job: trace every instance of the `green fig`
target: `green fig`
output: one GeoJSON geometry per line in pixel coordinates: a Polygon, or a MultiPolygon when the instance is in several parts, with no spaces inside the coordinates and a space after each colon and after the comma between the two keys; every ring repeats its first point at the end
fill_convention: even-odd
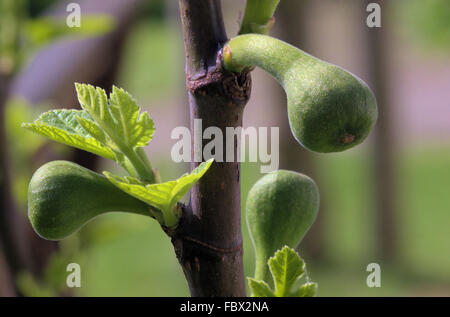
{"type": "Polygon", "coordinates": [[[238,72],[251,67],[258,66],[271,74],[283,87],[287,95],[289,123],[293,134],[299,143],[309,150],[317,152],[337,152],[345,150],[363,142],[368,135],[375,123],[378,115],[376,100],[371,90],[361,79],[339,67],[320,60],[284,42],[266,35],[254,34],[239,35],[231,40],[223,47],[222,56],[224,68],[233,71],[238,72]]]}
{"type": "Polygon", "coordinates": [[[28,194],[28,215],[31,223],[37,234],[46,239],[53,240],[63,239],[80,228],[91,219],[106,212],[119,211],[151,216],[148,205],[118,189],[103,176],[71,162],[65,161],[52,161],[41,166],[33,175],[29,185],[28,194]]]}
{"type": "Polygon", "coordinates": [[[296,248],[316,218],[319,205],[319,194],[317,186],[312,179],[302,174],[285,170],[278,170],[267,174],[255,183],[249,192],[246,205],[246,218],[256,255],[256,262],[255,279],[270,282],[270,276],[267,261],[278,250],[287,245],[292,248],[296,248]]]}

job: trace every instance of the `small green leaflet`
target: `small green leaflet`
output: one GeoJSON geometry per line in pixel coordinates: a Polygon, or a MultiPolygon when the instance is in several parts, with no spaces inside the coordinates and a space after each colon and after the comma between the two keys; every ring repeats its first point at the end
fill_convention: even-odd
{"type": "Polygon", "coordinates": [[[74,110],[52,110],[44,113],[36,120],[32,123],[25,123],[21,125],[23,127],[52,140],[102,156],[109,159],[115,159],[115,155],[112,149],[104,145],[90,135],[77,121],[77,117],[89,120],[91,119],[90,115],[84,111],[74,110]]]}
{"type": "Polygon", "coordinates": [[[275,297],[275,295],[266,282],[259,280],[259,281],[252,278],[248,278],[249,287],[254,297],[275,297]]]}
{"type": "Polygon", "coordinates": [[[76,88],[79,102],[82,108],[90,114],[93,120],[88,121],[84,118],[80,119],[80,124],[89,132],[101,142],[105,141],[105,136],[99,133],[104,131],[114,144],[125,154],[130,149],[146,146],[152,138],[155,130],[154,124],[152,120],[146,112],[140,114],[140,109],[133,98],[124,90],[113,86],[109,102],[106,93],[103,89],[89,85],[76,83],[76,88]]]}
{"type": "Polygon", "coordinates": [[[275,288],[275,295],[282,297],[287,296],[290,292],[291,288],[298,278],[302,277],[305,271],[305,263],[294,250],[289,249],[288,247],[284,247],[281,251],[276,252],[274,257],[271,257],[268,262],[270,270],[274,280],[275,288]]]}
{"type": "Polygon", "coordinates": [[[174,208],[181,197],[188,192],[191,187],[204,175],[211,165],[214,159],[211,159],[202,163],[190,173],[185,174],[176,180],[158,184],[150,184],[146,185],[136,178],[130,177],[120,177],[104,171],[104,175],[116,186],[128,194],[137,198],[158,209],[163,213],[164,225],[168,227],[174,227],[178,222],[178,215],[174,212],[174,208]]]}
{"type": "Polygon", "coordinates": [[[300,288],[295,292],[293,296],[298,297],[312,297],[316,296],[317,292],[317,283],[312,282],[308,282],[300,286],[300,288]]]}
{"type": "Polygon", "coordinates": [[[286,246],[282,249],[277,251],[274,256],[269,259],[268,263],[270,271],[272,275],[275,287],[273,291],[266,282],[249,278],[249,286],[252,292],[253,296],[258,297],[311,297],[316,295],[317,291],[317,284],[312,282],[308,282],[302,285],[297,290],[294,286],[305,274],[305,264],[296,251],[286,246]]]}

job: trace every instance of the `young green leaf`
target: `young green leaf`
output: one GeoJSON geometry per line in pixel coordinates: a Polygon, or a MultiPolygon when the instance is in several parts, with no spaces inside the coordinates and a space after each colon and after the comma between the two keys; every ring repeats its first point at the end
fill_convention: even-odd
{"type": "Polygon", "coordinates": [[[267,283],[261,280],[257,280],[252,278],[248,278],[249,287],[254,297],[275,297],[274,293],[270,288],[267,283]]]}
{"type": "Polygon", "coordinates": [[[174,210],[179,199],[188,192],[191,187],[204,175],[211,165],[214,159],[211,159],[202,163],[190,173],[185,174],[176,180],[158,184],[145,184],[136,178],[130,177],[120,177],[104,171],[104,175],[116,186],[128,194],[137,198],[158,209],[162,212],[164,220],[162,224],[168,227],[173,227],[178,223],[179,217],[176,210],[174,210]]]}
{"type": "Polygon", "coordinates": [[[274,257],[270,258],[268,262],[269,267],[274,280],[275,288],[275,294],[280,297],[284,297],[289,296],[291,289],[293,285],[298,279],[302,277],[305,271],[305,263],[294,250],[289,248],[285,246],[284,248],[276,252],[274,257]]]}
{"type": "Polygon", "coordinates": [[[92,137],[77,121],[77,117],[87,120],[91,119],[90,115],[85,111],[61,109],[63,110],[52,110],[44,113],[32,123],[25,123],[21,126],[50,139],[76,148],[90,152],[109,159],[116,159],[112,149],[98,141],[97,139],[92,137]]]}
{"type": "Polygon", "coordinates": [[[91,119],[83,117],[77,116],[76,120],[81,127],[86,131],[94,138],[109,148],[113,148],[115,151],[119,151],[119,149],[109,138],[101,128],[91,119]]]}
{"type": "Polygon", "coordinates": [[[154,123],[146,111],[139,116],[139,108],[132,96],[122,89],[113,86],[112,93],[110,96],[110,110],[115,119],[121,124],[117,124],[117,132],[125,142],[128,145],[134,147],[140,147],[147,146],[149,142],[152,138],[155,130],[154,123]]]}
{"type": "Polygon", "coordinates": [[[253,296],[260,297],[267,297],[271,296],[280,297],[311,297],[316,295],[317,291],[317,284],[312,282],[308,282],[302,285],[297,290],[294,286],[305,274],[305,264],[295,250],[287,246],[277,251],[273,257],[269,259],[268,263],[273,279],[275,287],[275,290],[270,289],[268,285],[265,281],[257,280],[250,278],[248,280],[253,296]]]}
{"type": "Polygon", "coordinates": [[[133,148],[146,146],[152,138],[155,130],[154,124],[146,112],[140,114],[140,109],[133,98],[125,91],[114,86],[113,87],[109,102],[105,91],[98,87],[96,88],[90,85],[81,84],[75,83],[80,104],[92,117],[98,125],[106,132],[113,142],[117,144],[119,148],[124,147],[133,148]]]}
{"type": "Polygon", "coordinates": [[[303,284],[295,293],[295,297],[313,297],[316,295],[317,291],[317,283],[311,282],[310,282],[303,284]]]}
{"type": "Polygon", "coordinates": [[[126,156],[136,170],[136,174],[142,179],[151,183],[155,181],[153,172],[147,161],[144,161],[137,152],[138,148],[148,145],[153,136],[155,129],[153,121],[146,112],[140,114],[140,109],[133,98],[125,91],[114,86],[109,101],[105,91],[99,87],[95,87],[90,85],[76,83],[77,96],[81,106],[85,111],[89,113],[92,119],[86,118],[77,118],[78,122],[86,131],[103,144],[116,149],[126,156]]]}
{"type": "Polygon", "coordinates": [[[53,140],[94,153],[101,156],[114,160],[124,167],[132,176],[136,176],[148,183],[155,183],[155,177],[149,161],[141,148],[147,145],[152,138],[155,130],[154,124],[147,113],[140,114],[140,109],[132,97],[122,89],[114,87],[109,101],[104,90],[99,87],[76,83],[77,97],[84,111],[70,110],[54,110],[43,114],[33,123],[23,124],[24,127],[53,140]]]}

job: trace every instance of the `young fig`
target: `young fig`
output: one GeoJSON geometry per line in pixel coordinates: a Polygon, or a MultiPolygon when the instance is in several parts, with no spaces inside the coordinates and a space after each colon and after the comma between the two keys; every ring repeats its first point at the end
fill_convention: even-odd
{"type": "Polygon", "coordinates": [[[267,261],[278,250],[287,245],[292,248],[296,248],[316,218],[319,204],[319,194],[317,186],[312,179],[302,174],[285,170],[278,170],[267,174],[255,183],[249,192],[246,205],[246,218],[256,255],[255,279],[271,282],[267,261]]]}
{"type": "Polygon", "coordinates": [[[339,67],[320,60],[284,42],[266,35],[252,34],[244,34],[231,39],[224,47],[222,51],[223,67],[228,70],[238,72],[251,67],[258,66],[271,74],[283,87],[287,96],[289,121],[291,130],[298,142],[311,151],[320,152],[339,152],[352,147],[362,142],[368,135],[375,123],[378,115],[376,100],[371,90],[361,79],[339,67]]]}
{"type": "Polygon", "coordinates": [[[31,223],[37,234],[46,239],[53,240],[63,239],[80,228],[91,219],[105,212],[116,211],[128,212],[150,216],[149,206],[143,202],[125,193],[116,187],[103,176],[71,162],[65,161],[52,161],[41,166],[33,175],[29,185],[28,194],[28,215],[31,223]]]}

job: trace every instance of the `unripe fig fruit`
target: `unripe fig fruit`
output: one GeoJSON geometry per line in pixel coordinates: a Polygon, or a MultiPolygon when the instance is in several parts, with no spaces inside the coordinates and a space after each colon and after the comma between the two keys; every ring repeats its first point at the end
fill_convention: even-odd
{"type": "Polygon", "coordinates": [[[319,194],[317,186],[312,179],[302,174],[285,170],[278,170],[267,174],[255,183],[249,192],[246,205],[246,216],[248,226],[256,254],[256,262],[255,279],[260,280],[271,281],[267,263],[268,259],[278,250],[287,245],[292,248],[296,248],[316,218],[319,204],[319,194]]]}
{"type": "Polygon", "coordinates": [[[28,192],[28,215],[31,223],[36,232],[43,238],[51,240],[60,240],[75,232],[91,219],[105,212],[116,211],[128,212],[150,216],[149,206],[143,202],[125,193],[116,187],[103,176],[71,162],[65,161],[52,161],[40,167],[34,174],[30,182],[28,192]]]}
{"type": "Polygon", "coordinates": [[[236,36],[226,44],[222,52],[223,66],[230,71],[241,71],[246,68],[257,66],[269,72],[283,87],[286,93],[288,102],[288,113],[291,130],[298,142],[311,151],[320,152],[339,152],[352,147],[362,142],[368,135],[375,123],[378,115],[376,100],[370,88],[360,79],[339,67],[320,60],[284,42],[266,35],[252,34],[236,36]]]}

